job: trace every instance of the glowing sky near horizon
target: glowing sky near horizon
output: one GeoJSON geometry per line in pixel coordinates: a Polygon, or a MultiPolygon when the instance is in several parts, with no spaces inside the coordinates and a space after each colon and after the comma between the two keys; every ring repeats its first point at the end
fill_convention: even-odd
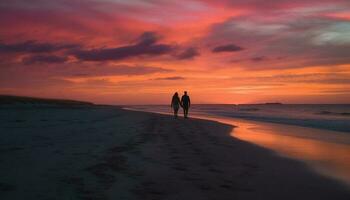
{"type": "Polygon", "coordinates": [[[295,103],[350,103],[350,0],[344,0],[166,0],[31,0],[1,0],[0,8],[0,93],[18,95],[86,100],[98,103],[119,104],[156,104],[169,103],[172,93],[187,90],[195,103],[249,103],[272,102],[295,103]]]}

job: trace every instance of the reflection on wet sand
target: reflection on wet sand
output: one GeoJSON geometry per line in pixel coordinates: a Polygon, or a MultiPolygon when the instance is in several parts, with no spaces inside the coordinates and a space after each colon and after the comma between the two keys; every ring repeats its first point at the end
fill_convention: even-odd
{"type": "MultiPolygon", "coordinates": [[[[343,182],[350,187],[350,133],[311,128],[280,124],[254,121],[218,116],[208,115],[205,113],[195,113],[190,117],[216,121],[234,126],[236,126],[231,133],[232,136],[237,138],[263,147],[272,150],[280,155],[299,160],[307,164],[310,168],[323,175],[334,178],[343,182]]],[[[169,113],[151,109],[143,110],[144,111],[153,112],[163,114],[169,114],[169,113]]]]}
{"type": "Polygon", "coordinates": [[[218,119],[216,120],[225,123],[233,124],[237,126],[232,132],[232,136],[258,145],[272,150],[281,155],[297,159],[303,161],[318,172],[324,175],[329,176],[341,180],[350,186],[350,138],[349,134],[340,132],[328,131],[302,127],[269,123],[251,122],[242,120],[228,119],[218,119]]]}

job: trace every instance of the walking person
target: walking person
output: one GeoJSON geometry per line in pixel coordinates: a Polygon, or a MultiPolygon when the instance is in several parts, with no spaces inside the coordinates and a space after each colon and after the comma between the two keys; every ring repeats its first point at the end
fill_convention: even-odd
{"type": "Polygon", "coordinates": [[[181,103],[180,100],[179,96],[177,92],[176,91],[172,98],[171,105],[171,106],[173,109],[174,113],[174,117],[177,118],[178,114],[178,111],[181,103]]]}
{"type": "Polygon", "coordinates": [[[184,91],[184,94],[181,99],[181,102],[180,102],[184,112],[184,118],[188,118],[188,111],[190,107],[191,103],[190,101],[190,97],[187,95],[187,91],[184,91]]]}

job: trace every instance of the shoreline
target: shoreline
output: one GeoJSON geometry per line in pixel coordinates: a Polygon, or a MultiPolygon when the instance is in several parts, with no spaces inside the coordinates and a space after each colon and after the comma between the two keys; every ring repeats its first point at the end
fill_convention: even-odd
{"type": "Polygon", "coordinates": [[[53,111],[48,109],[35,109],[9,113],[10,109],[0,111],[2,123],[0,127],[3,139],[0,154],[0,160],[6,161],[0,166],[0,197],[5,200],[58,198],[63,199],[201,199],[333,199],[348,199],[350,192],[345,186],[331,179],[317,175],[300,162],[277,156],[272,152],[253,144],[231,137],[232,127],[215,121],[192,119],[187,120],[180,118],[174,121],[173,117],[158,114],[125,110],[111,106],[91,106],[77,109],[67,108],[53,111]]]}
{"type": "MultiPolygon", "coordinates": [[[[304,163],[312,170],[323,176],[326,176],[347,185],[350,189],[350,155],[347,153],[350,152],[350,138],[348,133],[324,129],[314,129],[316,128],[279,123],[252,120],[232,117],[212,115],[208,115],[196,113],[190,117],[196,119],[209,120],[229,125],[236,128],[229,134],[233,137],[259,146],[272,151],[280,156],[299,161],[304,163]]],[[[139,110],[131,108],[122,108],[124,109],[151,113],[155,113],[172,116],[171,113],[152,111],[139,110]]]]}
{"type": "MultiPolygon", "coordinates": [[[[226,105],[215,104],[211,105],[207,108],[200,104],[195,104],[191,109],[191,114],[200,115],[206,114],[212,116],[238,119],[258,122],[280,124],[284,125],[299,126],[309,128],[313,128],[322,130],[326,130],[339,132],[350,133],[350,124],[349,126],[350,119],[347,111],[327,111],[328,109],[333,110],[330,108],[324,108],[320,110],[311,112],[311,111],[306,112],[304,117],[300,118],[300,114],[296,115],[296,111],[293,111],[293,114],[288,116],[278,115],[270,115],[267,113],[264,114],[259,112],[265,109],[273,109],[271,108],[255,108],[253,105],[255,104],[248,104],[245,106],[250,106],[250,108],[239,108],[244,111],[234,110],[235,106],[229,107],[226,105]],[[217,108],[214,106],[218,106],[217,108]],[[311,118],[310,113],[312,116],[311,118]]],[[[168,106],[160,105],[138,105],[140,106],[124,106],[127,108],[146,111],[156,111],[160,113],[168,114],[169,110],[168,106]]],[[[327,106],[327,104],[310,104],[310,106],[327,106]]],[[[283,104],[283,106],[297,106],[297,104],[283,104]]],[[[272,110],[273,113],[279,112],[283,111],[282,110],[272,110]]],[[[350,106],[347,104],[338,105],[336,106],[350,106]]],[[[278,109],[283,107],[277,106],[278,109]]],[[[262,104],[259,106],[263,106],[266,104],[262,104]]],[[[299,104],[302,106],[305,104],[299,104]]],[[[286,112],[285,115],[289,115],[286,112]]],[[[289,110],[283,110],[286,111],[291,111],[289,110]]],[[[350,107],[347,107],[348,110],[350,107]]]]}

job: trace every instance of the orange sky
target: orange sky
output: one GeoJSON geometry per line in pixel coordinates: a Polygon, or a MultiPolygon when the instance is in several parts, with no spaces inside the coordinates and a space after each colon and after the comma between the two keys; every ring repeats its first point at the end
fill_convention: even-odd
{"type": "Polygon", "coordinates": [[[188,91],[194,103],[256,103],[267,102],[300,103],[350,103],[350,2],[346,0],[297,0],[293,1],[281,0],[201,0],[180,0],[174,1],[150,0],[89,0],[85,1],[73,0],[15,0],[3,0],[0,4],[0,26],[5,28],[0,28],[0,93],[19,95],[87,100],[98,103],[119,104],[158,104],[169,103],[171,97],[174,92],[188,91]]]}

